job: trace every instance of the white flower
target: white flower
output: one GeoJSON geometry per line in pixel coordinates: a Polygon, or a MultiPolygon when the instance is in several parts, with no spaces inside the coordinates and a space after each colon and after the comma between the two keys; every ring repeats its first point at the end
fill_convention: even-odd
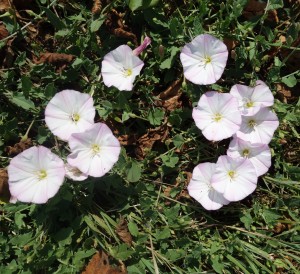
{"type": "Polygon", "coordinates": [[[219,193],[212,187],[211,182],[211,178],[215,171],[216,164],[212,163],[201,163],[194,168],[192,177],[187,188],[190,196],[197,200],[205,209],[210,210],[216,210],[229,203],[223,196],[223,195],[219,193]]]}
{"type": "Polygon", "coordinates": [[[65,172],[63,161],[56,155],[51,152],[48,148],[41,146],[35,146],[28,149],[19,154],[12,159],[8,167],[9,185],[10,192],[12,196],[12,202],[18,201],[25,202],[30,202],[40,204],[45,203],[57,193],[64,180],[65,172]]]}
{"type": "Polygon", "coordinates": [[[271,140],[275,131],[279,125],[278,119],[275,113],[268,108],[261,108],[255,115],[251,116],[242,116],[242,123],[240,129],[236,132],[236,136],[240,139],[253,143],[257,143],[268,144],[271,140]]]}
{"type": "Polygon", "coordinates": [[[77,168],[72,166],[67,163],[68,164],[65,164],[66,177],[74,181],[82,181],[88,178],[88,175],[87,175],[83,173],[77,168]]]}
{"type": "Polygon", "coordinates": [[[256,171],[257,176],[260,176],[266,173],[271,165],[271,153],[268,145],[266,144],[252,144],[250,143],[237,138],[233,138],[233,139],[230,143],[229,147],[227,151],[227,155],[233,158],[247,158],[250,160],[254,167],[256,171]]]}
{"type": "Polygon", "coordinates": [[[256,189],[258,176],[257,177],[255,168],[249,159],[240,158],[234,159],[228,156],[220,156],[218,159],[215,172],[212,177],[211,182],[213,188],[220,193],[229,201],[238,201],[243,199],[250,194],[256,189]]]}
{"type": "Polygon", "coordinates": [[[47,106],[45,112],[45,121],[47,125],[53,134],[66,141],[70,138],[71,134],[75,133],[82,132],[89,128],[94,124],[95,110],[92,97],[88,94],[83,93],[73,90],[63,90],[55,95],[50,101],[47,106]]]}
{"type": "Polygon", "coordinates": [[[239,130],[241,122],[241,115],[238,109],[238,102],[232,95],[228,94],[211,91],[212,92],[207,92],[201,96],[199,101],[197,107],[193,109],[192,115],[197,127],[201,129],[203,134],[208,140],[217,141],[230,137],[239,130]]]}
{"type": "Polygon", "coordinates": [[[183,66],[184,76],[190,81],[195,84],[204,85],[212,84],[219,80],[225,68],[228,56],[228,51],[226,45],[221,41],[213,36],[206,34],[201,34],[193,39],[191,42],[184,46],[181,52],[180,57],[181,62],[183,66]]]}
{"type": "Polygon", "coordinates": [[[267,107],[272,106],[274,102],[274,98],[271,91],[267,85],[263,82],[259,80],[260,81],[256,81],[256,87],[250,87],[243,85],[238,85],[240,84],[235,85],[231,88],[230,92],[234,97],[238,99],[239,103],[239,107],[241,114],[247,116],[251,116],[255,114],[263,107],[267,107]]]}
{"type": "Polygon", "coordinates": [[[112,133],[108,126],[102,123],[95,123],[93,127],[85,131],[86,132],[72,134],[69,140],[69,145],[72,152],[67,158],[68,163],[72,166],[77,168],[83,173],[95,177],[100,177],[107,173],[113,166],[117,161],[121,150],[119,141],[112,133]]]}
{"type": "Polygon", "coordinates": [[[104,84],[109,87],[113,86],[122,91],[123,90],[128,91],[132,90],[134,81],[136,76],[139,75],[141,70],[144,65],[143,61],[133,53],[133,51],[128,45],[122,45],[105,55],[102,64],[101,74],[102,74],[104,84]]]}

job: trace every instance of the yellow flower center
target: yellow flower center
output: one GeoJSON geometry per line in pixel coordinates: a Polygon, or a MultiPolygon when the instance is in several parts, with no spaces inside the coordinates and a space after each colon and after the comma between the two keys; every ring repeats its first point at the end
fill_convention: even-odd
{"type": "Polygon", "coordinates": [[[231,178],[229,179],[233,179],[235,177],[236,173],[235,171],[231,170],[229,171],[228,172],[228,176],[231,178]]]}
{"type": "Polygon", "coordinates": [[[249,149],[244,149],[242,153],[244,157],[248,157],[250,153],[249,149]]]}
{"type": "Polygon", "coordinates": [[[93,144],[91,148],[92,148],[92,151],[94,155],[98,154],[100,151],[100,146],[96,144],[93,144]]]}
{"type": "Polygon", "coordinates": [[[132,70],[130,69],[126,69],[123,73],[125,77],[128,77],[132,75],[132,70]]]}
{"type": "Polygon", "coordinates": [[[222,118],[222,115],[220,113],[216,113],[213,118],[213,119],[215,122],[219,122],[222,118]]]}
{"type": "Polygon", "coordinates": [[[249,120],[248,122],[248,126],[252,128],[253,128],[257,125],[255,121],[256,120],[249,120]]]}
{"type": "Polygon", "coordinates": [[[245,104],[246,108],[250,108],[254,106],[254,103],[250,100],[245,104]]]}
{"type": "Polygon", "coordinates": [[[211,61],[212,61],[210,56],[206,56],[205,55],[204,60],[205,65],[211,63],[211,61]]]}
{"type": "Polygon", "coordinates": [[[77,113],[73,113],[71,117],[72,121],[76,123],[80,120],[80,115],[77,113]]]}
{"type": "Polygon", "coordinates": [[[47,177],[47,173],[46,170],[43,169],[39,171],[37,175],[38,175],[38,178],[40,181],[46,178],[47,177]]]}

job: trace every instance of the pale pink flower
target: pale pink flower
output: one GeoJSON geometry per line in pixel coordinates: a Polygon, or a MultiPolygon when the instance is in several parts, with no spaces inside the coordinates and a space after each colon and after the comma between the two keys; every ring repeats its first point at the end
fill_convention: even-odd
{"type": "Polygon", "coordinates": [[[250,194],[256,189],[258,176],[257,177],[255,168],[249,159],[243,158],[238,158],[234,159],[228,156],[220,156],[218,159],[215,172],[212,177],[211,182],[213,188],[220,193],[229,201],[238,201],[243,199],[250,194]]]}
{"type": "Polygon", "coordinates": [[[253,143],[257,143],[268,144],[271,140],[275,131],[279,125],[278,119],[275,113],[268,108],[261,108],[255,115],[251,116],[242,116],[242,123],[240,129],[236,132],[236,136],[240,139],[253,143]]]}
{"type": "Polygon", "coordinates": [[[143,42],[140,46],[133,50],[133,54],[137,56],[145,50],[151,43],[151,39],[149,37],[145,37],[144,41],[143,42]]]}
{"type": "Polygon", "coordinates": [[[71,134],[76,133],[82,132],[89,128],[94,124],[95,110],[93,103],[93,98],[89,94],[83,93],[73,90],[63,90],[55,95],[50,101],[47,106],[45,110],[45,121],[47,125],[53,134],[66,141],[70,138],[71,134]]]}
{"type": "Polygon", "coordinates": [[[181,52],[180,57],[184,72],[184,76],[190,81],[195,84],[204,85],[212,84],[219,80],[225,68],[228,57],[228,51],[226,45],[220,40],[211,35],[207,34],[201,34],[193,39],[192,41],[184,46],[181,52]]]}
{"type": "Polygon", "coordinates": [[[105,55],[102,64],[101,72],[103,79],[104,84],[109,87],[113,86],[122,91],[128,91],[132,90],[135,78],[139,75],[141,70],[144,65],[143,61],[137,56],[151,43],[151,39],[148,37],[146,37],[143,43],[137,48],[133,51],[128,45],[122,45],[105,55]]]}
{"type": "Polygon", "coordinates": [[[233,86],[230,91],[233,96],[238,99],[239,103],[239,107],[241,114],[247,116],[251,116],[255,114],[263,107],[267,107],[272,106],[274,102],[274,98],[271,91],[267,85],[263,82],[259,80],[260,81],[256,81],[256,86],[252,87],[247,86],[238,84],[233,86]]]}
{"type": "Polygon", "coordinates": [[[34,146],[24,151],[13,158],[8,166],[9,186],[10,192],[13,197],[12,202],[18,201],[25,202],[30,202],[38,204],[45,203],[57,193],[64,180],[65,172],[63,161],[56,155],[52,153],[49,149],[43,146],[34,146]]]}
{"type": "Polygon", "coordinates": [[[241,115],[238,109],[238,103],[236,99],[231,95],[227,93],[220,93],[213,91],[207,92],[201,96],[197,106],[193,110],[192,116],[195,121],[197,127],[201,129],[204,136],[209,140],[214,141],[218,141],[230,137],[239,130],[241,122],[241,115]]]}
{"type": "Polygon", "coordinates": [[[190,196],[199,202],[205,209],[210,210],[216,210],[229,203],[223,196],[223,195],[219,193],[212,187],[211,182],[211,178],[215,171],[216,164],[212,163],[201,163],[194,168],[192,177],[187,188],[190,196]]]}
{"type": "Polygon", "coordinates": [[[233,138],[233,139],[230,143],[229,147],[227,151],[227,155],[233,158],[247,158],[250,160],[254,167],[256,171],[257,176],[260,176],[266,173],[271,165],[271,153],[268,145],[266,144],[253,144],[242,140],[237,138],[233,138]]]}
{"type": "Polygon", "coordinates": [[[72,152],[67,158],[68,163],[72,166],[77,168],[83,173],[95,177],[100,177],[107,173],[113,166],[117,161],[121,150],[119,141],[113,134],[109,127],[102,123],[95,123],[93,127],[89,129],[82,133],[78,133],[72,134],[69,140],[69,145],[72,152]]]}
{"type": "Polygon", "coordinates": [[[77,168],[72,166],[67,163],[68,164],[65,164],[66,177],[74,181],[82,181],[88,178],[88,175],[87,175],[83,173],[77,168]]]}

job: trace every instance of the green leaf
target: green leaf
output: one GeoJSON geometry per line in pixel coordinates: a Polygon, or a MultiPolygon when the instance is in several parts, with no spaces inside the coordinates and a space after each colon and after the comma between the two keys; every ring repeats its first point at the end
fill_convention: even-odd
{"type": "Polygon", "coordinates": [[[141,168],[139,164],[136,161],[132,161],[129,167],[126,172],[128,182],[136,182],[140,179],[141,175],[141,168]]]}
{"type": "Polygon", "coordinates": [[[19,93],[15,95],[14,96],[14,97],[10,99],[12,103],[13,103],[18,106],[26,110],[33,109],[35,108],[35,106],[33,102],[29,99],[26,99],[23,94],[19,93]]]}
{"type": "Polygon", "coordinates": [[[154,6],[158,4],[160,0],[129,0],[129,8],[133,11],[134,11],[138,9],[146,9],[150,7],[154,6]]]}
{"type": "Polygon", "coordinates": [[[148,117],[147,117],[151,125],[160,125],[162,120],[164,119],[164,111],[161,109],[156,108],[154,111],[150,110],[149,114],[148,112],[148,117]]]}
{"type": "Polygon", "coordinates": [[[122,260],[122,261],[128,259],[135,251],[129,249],[128,245],[126,244],[122,244],[118,246],[113,248],[112,249],[111,255],[117,259],[122,260]]]}
{"type": "Polygon", "coordinates": [[[297,80],[295,76],[293,75],[288,76],[282,77],[282,83],[286,84],[289,87],[293,87],[297,84],[297,80]]]}
{"type": "Polygon", "coordinates": [[[248,212],[247,212],[240,218],[241,222],[245,223],[244,224],[246,229],[249,230],[250,230],[250,226],[252,225],[253,221],[251,214],[248,212]]]}
{"type": "Polygon", "coordinates": [[[170,53],[170,57],[166,59],[160,64],[160,68],[163,69],[170,69],[175,59],[175,55],[176,55],[178,51],[179,53],[179,48],[173,46],[172,48],[171,46],[170,53]]]}
{"type": "Polygon", "coordinates": [[[172,155],[174,154],[170,154],[166,155],[162,155],[161,158],[165,166],[167,166],[173,168],[175,167],[179,160],[179,157],[175,156],[172,155]]]}
{"type": "Polygon", "coordinates": [[[22,90],[25,96],[28,96],[30,91],[32,87],[32,83],[29,77],[26,76],[22,76],[21,80],[22,86],[22,90]]]}
{"type": "Polygon", "coordinates": [[[180,147],[184,144],[185,140],[181,134],[178,134],[174,136],[172,140],[176,148],[182,148],[180,147]]]}
{"type": "Polygon", "coordinates": [[[66,28],[66,25],[60,20],[61,19],[57,17],[56,14],[55,14],[49,9],[45,7],[41,7],[41,8],[46,14],[50,22],[56,29],[60,30],[66,28]]]}
{"type": "Polygon", "coordinates": [[[103,17],[100,17],[100,18],[93,21],[92,22],[90,28],[91,32],[95,32],[99,30],[105,20],[105,19],[104,15],[103,17]]]}
{"type": "Polygon", "coordinates": [[[131,234],[136,237],[137,235],[138,237],[139,232],[138,227],[135,223],[130,221],[128,224],[128,228],[130,233],[131,234]]]}
{"type": "Polygon", "coordinates": [[[154,236],[156,236],[154,237],[158,240],[168,239],[171,235],[170,229],[166,227],[162,229],[157,229],[154,236]]]}
{"type": "Polygon", "coordinates": [[[266,8],[266,11],[270,10],[279,9],[277,8],[282,8],[283,6],[283,1],[281,0],[270,0],[269,3],[266,8]]]}

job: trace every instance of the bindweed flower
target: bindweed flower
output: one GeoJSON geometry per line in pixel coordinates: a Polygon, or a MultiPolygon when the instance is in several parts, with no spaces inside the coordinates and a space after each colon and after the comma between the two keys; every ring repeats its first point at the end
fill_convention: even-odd
{"type": "Polygon", "coordinates": [[[255,115],[251,116],[242,116],[242,123],[240,129],[236,132],[236,136],[240,139],[253,143],[257,143],[268,144],[271,140],[275,131],[279,125],[278,119],[275,113],[268,108],[261,108],[255,115]]]}
{"type": "Polygon", "coordinates": [[[28,149],[19,154],[12,159],[8,167],[9,187],[14,202],[17,200],[23,202],[30,202],[38,204],[42,204],[45,203],[57,193],[64,180],[65,172],[63,161],[56,155],[52,153],[49,149],[43,146],[36,146],[28,149]]]}
{"type": "Polygon", "coordinates": [[[67,158],[68,163],[72,166],[77,168],[83,173],[95,177],[100,177],[107,173],[113,166],[117,161],[121,150],[119,141],[112,133],[108,126],[102,123],[95,123],[93,127],[89,129],[82,133],[78,133],[72,134],[69,140],[69,145],[72,152],[67,158]]]}
{"type": "Polygon", "coordinates": [[[207,92],[201,96],[199,101],[197,107],[193,109],[192,115],[197,127],[201,129],[204,136],[209,140],[214,141],[218,141],[230,137],[239,130],[241,122],[241,115],[238,109],[238,102],[232,95],[228,94],[224,94],[213,91],[207,92]]]}
{"type": "Polygon", "coordinates": [[[210,210],[216,210],[229,203],[223,196],[223,195],[219,193],[212,187],[211,182],[211,178],[215,171],[216,164],[212,163],[201,163],[194,168],[192,177],[187,188],[190,196],[199,202],[205,209],[210,210]]]}
{"type": "Polygon", "coordinates": [[[68,164],[65,164],[66,177],[74,181],[82,181],[88,178],[88,175],[87,175],[83,173],[77,168],[72,166],[67,163],[68,164]]]}
{"type": "Polygon", "coordinates": [[[253,165],[249,159],[240,158],[238,159],[234,159],[228,156],[220,156],[216,164],[216,168],[215,172],[212,177],[211,182],[213,188],[220,193],[229,201],[238,201],[243,199],[250,194],[256,189],[257,183],[257,177],[255,169],[253,165]]]}
{"type": "Polygon", "coordinates": [[[260,81],[256,81],[256,87],[250,87],[243,85],[238,85],[240,84],[235,85],[231,88],[230,92],[234,97],[238,99],[239,103],[239,108],[242,115],[247,116],[251,116],[255,114],[263,107],[272,106],[274,102],[274,98],[270,89],[264,82],[260,81]]]}
{"type": "Polygon", "coordinates": [[[148,37],[146,37],[143,43],[137,48],[133,51],[128,45],[122,45],[105,55],[102,64],[101,72],[103,79],[104,84],[109,87],[113,86],[122,91],[128,91],[132,90],[134,81],[137,75],[139,75],[141,70],[144,65],[143,61],[136,56],[139,54],[151,43],[151,39],[148,37]]]}
{"type": "Polygon", "coordinates": [[[144,41],[143,42],[140,46],[133,50],[133,54],[137,56],[145,50],[151,43],[151,39],[149,37],[145,37],[144,41]]]}
{"type": "Polygon", "coordinates": [[[233,138],[233,139],[230,143],[229,147],[226,154],[232,158],[247,158],[250,160],[254,167],[256,171],[257,176],[260,176],[266,173],[271,165],[271,153],[268,145],[266,144],[252,144],[250,143],[237,138],[233,138]]]}
{"type": "Polygon", "coordinates": [[[193,39],[191,42],[184,46],[181,52],[180,57],[184,72],[184,76],[190,81],[195,84],[204,85],[212,84],[219,80],[225,68],[228,57],[228,51],[226,45],[220,40],[208,34],[201,34],[193,39]]]}
{"type": "Polygon", "coordinates": [[[50,101],[47,106],[45,110],[45,121],[47,125],[53,134],[66,141],[70,138],[71,134],[76,133],[82,132],[89,128],[94,124],[95,110],[92,97],[88,94],[83,93],[73,90],[63,90],[55,95],[50,101]]]}

